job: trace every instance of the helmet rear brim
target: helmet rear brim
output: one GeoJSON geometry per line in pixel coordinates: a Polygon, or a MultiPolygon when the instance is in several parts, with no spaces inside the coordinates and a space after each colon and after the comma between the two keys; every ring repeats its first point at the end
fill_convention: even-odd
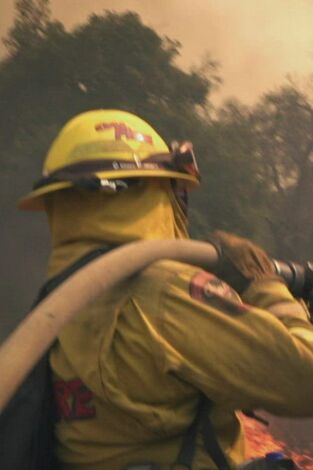
{"type": "MultiPolygon", "coordinates": [[[[44,196],[50,193],[64,189],[66,189],[74,186],[73,182],[67,181],[61,181],[45,185],[32,191],[18,201],[17,207],[21,210],[38,211],[44,210],[44,196]]],[[[155,170],[143,170],[137,169],[136,173],[129,171],[116,171],[115,176],[117,178],[141,178],[139,177],[147,178],[152,177],[169,178],[185,180],[189,187],[191,188],[199,185],[199,181],[195,176],[174,171],[155,170]]],[[[101,179],[112,179],[112,172],[98,172],[94,175],[101,179]]]]}

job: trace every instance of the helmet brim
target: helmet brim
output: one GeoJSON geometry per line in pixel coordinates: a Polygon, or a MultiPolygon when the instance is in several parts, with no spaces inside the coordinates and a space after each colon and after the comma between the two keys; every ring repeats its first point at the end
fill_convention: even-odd
{"type": "MultiPolygon", "coordinates": [[[[200,185],[198,178],[190,174],[172,171],[156,170],[149,170],[145,169],[141,170],[138,168],[135,174],[131,171],[116,171],[113,178],[112,177],[112,172],[98,172],[94,175],[101,179],[130,178],[141,178],[139,177],[147,178],[151,177],[170,178],[184,180],[189,184],[190,188],[200,185]]],[[[32,191],[18,201],[17,207],[21,210],[39,211],[44,210],[44,196],[50,193],[64,189],[66,189],[74,186],[72,182],[68,181],[64,181],[48,184],[32,191]]]]}

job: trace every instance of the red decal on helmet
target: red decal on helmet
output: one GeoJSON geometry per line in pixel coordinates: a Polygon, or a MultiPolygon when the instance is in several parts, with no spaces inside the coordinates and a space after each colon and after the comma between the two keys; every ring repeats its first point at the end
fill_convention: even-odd
{"type": "Polygon", "coordinates": [[[236,314],[240,314],[247,310],[247,306],[241,303],[240,298],[236,292],[225,282],[210,273],[203,271],[199,271],[192,279],[190,285],[190,296],[195,299],[227,313],[236,314]]]}
{"type": "Polygon", "coordinates": [[[153,145],[153,140],[151,136],[142,133],[132,129],[122,122],[115,122],[107,123],[103,122],[96,125],[95,127],[96,131],[101,131],[108,130],[114,128],[115,132],[115,139],[120,141],[123,136],[130,140],[134,140],[144,142],[153,145]]]}

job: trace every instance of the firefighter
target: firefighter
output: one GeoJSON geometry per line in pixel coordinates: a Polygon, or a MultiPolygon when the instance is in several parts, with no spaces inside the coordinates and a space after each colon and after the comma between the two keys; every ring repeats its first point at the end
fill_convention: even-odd
{"type": "MultiPolygon", "coordinates": [[[[156,263],[101,297],[63,328],[50,354],[55,399],[58,417],[55,428],[60,469],[68,470],[175,469],[181,462],[195,470],[215,469],[220,450],[226,461],[224,468],[235,468],[243,462],[245,453],[244,436],[237,410],[263,409],[280,416],[313,416],[313,330],[304,307],[292,296],[281,279],[274,274],[272,263],[262,249],[247,240],[222,232],[216,232],[212,240],[223,255],[218,277],[195,266],[167,260],[156,263]]],[[[170,148],[150,125],[135,115],[119,110],[95,110],[80,114],[67,123],[53,142],[44,165],[43,176],[32,192],[20,201],[20,209],[46,211],[51,235],[51,251],[47,277],[53,277],[90,252],[103,247],[108,250],[135,240],[187,239],[187,191],[199,183],[199,173],[190,142],[170,148]]]]}

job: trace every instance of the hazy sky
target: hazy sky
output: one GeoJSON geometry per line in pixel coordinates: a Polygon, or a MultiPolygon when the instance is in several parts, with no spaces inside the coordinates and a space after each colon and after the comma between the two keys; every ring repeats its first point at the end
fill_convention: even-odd
{"type": "MultiPolygon", "coordinates": [[[[313,73],[313,0],[50,0],[53,17],[59,19],[69,29],[82,22],[93,12],[100,13],[105,9],[120,11],[130,10],[137,11],[145,23],[157,30],[161,34],[179,40],[182,44],[180,64],[186,67],[200,63],[208,50],[221,64],[221,72],[224,82],[220,95],[224,97],[232,95],[247,103],[251,103],[262,93],[282,83],[286,74],[294,74],[300,77],[313,73]]],[[[12,23],[14,14],[14,0],[0,0],[0,37],[4,36],[7,29],[12,23]]],[[[0,54],[4,54],[4,49],[0,47],[0,54]]]]}

